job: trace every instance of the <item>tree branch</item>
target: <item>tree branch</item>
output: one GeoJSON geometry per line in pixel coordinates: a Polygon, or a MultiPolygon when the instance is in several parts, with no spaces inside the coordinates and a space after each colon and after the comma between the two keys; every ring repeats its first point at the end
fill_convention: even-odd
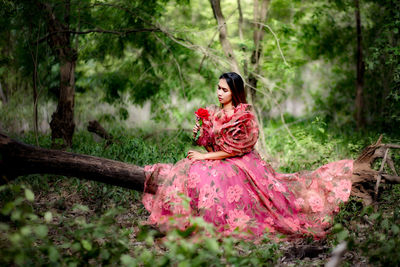
{"type": "Polygon", "coordinates": [[[285,57],[280,46],[279,39],[278,39],[276,34],[275,33],[271,28],[269,25],[259,22],[253,22],[256,24],[266,27],[273,35],[276,41],[278,49],[284,62],[284,64],[288,66],[289,68],[290,66],[287,62],[285,57]]]}
{"type": "Polygon", "coordinates": [[[143,32],[161,32],[161,30],[157,28],[150,28],[132,29],[118,30],[120,31],[112,30],[106,30],[98,28],[96,29],[92,29],[84,31],[67,30],[55,31],[49,33],[45,36],[40,38],[38,41],[41,42],[45,41],[46,39],[55,34],[61,33],[65,33],[76,34],[80,35],[92,33],[102,33],[120,35],[120,36],[125,35],[132,33],[143,32]]]}

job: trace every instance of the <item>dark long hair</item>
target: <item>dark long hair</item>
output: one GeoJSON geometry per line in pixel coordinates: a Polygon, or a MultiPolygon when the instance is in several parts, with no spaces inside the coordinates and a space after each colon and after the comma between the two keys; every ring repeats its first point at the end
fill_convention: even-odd
{"type": "Polygon", "coordinates": [[[218,78],[221,79],[225,79],[232,93],[232,102],[235,107],[239,104],[242,103],[247,103],[246,99],[246,95],[244,87],[244,83],[240,75],[234,72],[227,72],[229,73],[224,73],[218,78]]]}

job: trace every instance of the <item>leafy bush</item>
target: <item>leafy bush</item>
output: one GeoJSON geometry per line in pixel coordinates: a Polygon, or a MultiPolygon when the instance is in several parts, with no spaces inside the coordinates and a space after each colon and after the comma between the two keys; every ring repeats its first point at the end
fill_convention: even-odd
{"type": "Polygon", "coordinates": [[[44,265],[63,266],[100,265],[115,264],[119,262],[120,256],[128,251],[128,247],[130,230],[121,229],[115,222],[115,215],[122,212],[118,209],[112,209],[88,223],[84,215],[88,208],[78,204],[74,209],[76,217],[69,219],[49,211],[39,214],[35,213],[31,205],[34,200],[34,194],[28,187],[21,185],[1,186],[2,193],[15,195],[14,199],[4,205],[1,211],[0,236],[0,244],[1,250],[0,265],[7,265],[14,264],[20,266],[32,265],[37,266],[44,265]]]}

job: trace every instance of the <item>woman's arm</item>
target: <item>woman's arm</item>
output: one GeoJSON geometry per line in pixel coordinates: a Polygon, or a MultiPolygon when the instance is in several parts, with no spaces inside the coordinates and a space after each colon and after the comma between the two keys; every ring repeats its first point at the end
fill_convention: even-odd
{"type": "Polygon", "coordinates": [[[189,159],[198,160],[206,160],[204,159],[213,160],[219,160],[231,157],[236,156],[236,154],[231,154],[224,151],[210,152],[206,153],[202,153],[197,151],[191,150],[189,150],[188,153],[188,157],[189,159]]]}

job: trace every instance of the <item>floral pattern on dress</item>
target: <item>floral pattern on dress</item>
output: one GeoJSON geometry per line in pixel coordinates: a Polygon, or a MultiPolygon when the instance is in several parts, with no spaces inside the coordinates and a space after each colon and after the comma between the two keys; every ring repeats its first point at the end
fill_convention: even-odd
{"type": "Polygon", "coordinates": [[[227,191],[227,200],[229,203],[238,202],[239,202],[240,199],[242,195],[243,190],[242,189],[239,185],[235,184],[237,185],[231,186],[229,187],[227,191]]]}
{"type": "Polygon", "coordinates": [[[258,127],[251,105],[239,104],[231,116],[226,115],[223,110],[216,106],[206,107],[210,115],[201,127],[201,135],[197,141],[199,145],[211,147],[215,151],[223,151],[237,155],[223,160],[192,160],[185,158],[175,164],[157,164],[145,166],[146,184],[149,179],[159,185],[155,195],[143,194],[143,204],[150,213],[148,223],[159,226],[162,231],[177,227],[181,229],[188,227],[191,216],[201,216],[206,221],[213,224],[222,234],[229,235],[237,233],[253,233],[249,238],[256,239],[267,233],[272,237],[279,233],[284,234],[289,238],[303,237],[309,235],[318,238],[324,237],[329,230],[334,216],[339,210],[339,204],[348,200],[351,190],[352,160],[343,160],[327,164],[314,171],[305,171],[289,174],[277,173],[269,164],[262,160],[254,147],[258,137],[258,127]]]}

